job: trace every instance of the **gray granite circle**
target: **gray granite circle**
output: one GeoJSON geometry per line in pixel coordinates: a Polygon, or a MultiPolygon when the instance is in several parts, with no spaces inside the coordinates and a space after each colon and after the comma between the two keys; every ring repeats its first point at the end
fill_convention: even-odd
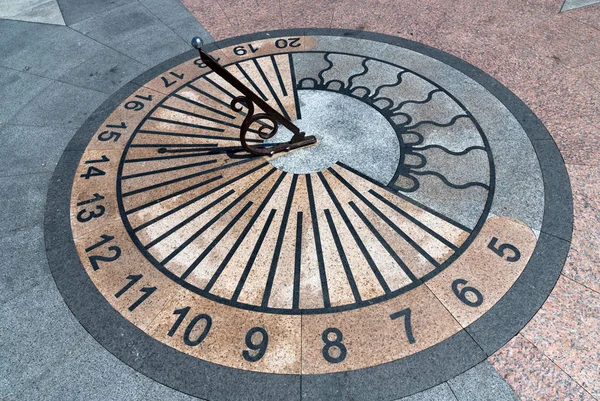
{"type": "MultiPolygon", "coordinates": [[[[49,185],[45,218],[45,234],[46,252],[53,277],[67,305],[86,330],[105,348],[137,371],[180,391],[208,400],[323,399],[390,400],[413,394],[448,380],[483,361],[518,333],[542,305],[554,286],[568,253],[572,229],[572,201],[569,180],[560,153],[544,126],[522,101],[491,77],[473,66],[451,55],[415,42],[390,36],[364,32],[323,29],[291,29],[242,36],[207,45],[208,51],[247,42],[281,36],[312,35],[322,38],[318,46],[331,49],[345,41],[353,42],[351,47],[358,53],[377,57],[397,51],[404,55],[415,55],[405,59],[405,64],[429,77],[438,76],[436,80],[458,97],[485,127],[493,118],[485,119],[486,104],[480,100],[491,97],[506,110],[515,129],[511,131],[499,131],[490,137],[492,152],[502,152],[502,141],[509,147],[520,141],[526,141],[527,157],[536,157],[537,161],[518,164],[538,172],[544,188],[541,196],[539,183],[524,183],[521,188],[533,188],[535,196],[520,203],[511,202],[508,194],[520,184],[520,177],[511,182],[501,179],[499,193],[508,195],[499,205],[496,198],[491,210],[508,210],[539,229],[535,250],[525,269],[508,292],[486,313],[457,334],[431,347],[402,359],[369,368],[339,373],[307,375],[285,375],[251,372],[217,365],[180,352],[149,336],[116,311],[99,292],[84,269],[75,247],[70,224],[70,191],[80,158],[88,143],[107,116],[125,99],[139,88],[138,82],[144,82],[197,55],[191,51],[155,67],[122,88],[95,111],[77,133],[62,156],[49,185]],[[529,204],[539,205],[540,196],[543,200],[543,211],[537,210],[531,217],[525,213],[529,204]],[[519,133],[512,143],[501,135],[519,133]]],[[[507,168],[523,155],[507,153],[504,161],[494,153],[495,160],[507,168]]],[[[511,169],[500,173],[510,178],[511,169]]]]}
{"type": "MultiPolygon", "coordinates": [[[[367,175],[385,185],[392,180],[400,162],[400,144],[394,129],[385,117],[374,108],[359,100],[339,93],[314,90],[298,90],[298,97],[302,118],[294,122],[306,135],[315,135],[318,141],[316,145],[286,154],[280,154],[269,160],[272,165],[288,173],[304,174],[322,171],[336,163],[341,162],[367,175]]],[[[278,134],[264,142],[271,143],[290,140],[293,134],[282,126],[278,134]]]]}

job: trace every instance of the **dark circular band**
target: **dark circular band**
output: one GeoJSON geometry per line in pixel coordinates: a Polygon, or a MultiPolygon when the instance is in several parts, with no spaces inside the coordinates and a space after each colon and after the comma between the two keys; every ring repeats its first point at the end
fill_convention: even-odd
{"type": "Polygon", "coordinates": [[[535,250],[527,266],[513,286],[488,312],[464,330],[434,346],[400,360],[361,370],[319,375],[289,375],[258,373],[230,368],[201,360],[180,352],[148,336],[118,313],[100,294],[84,269],[75,248],[70,225],[70,197],[73,178],[82,153],[98,127],[119,104],[143,84],[163,71],[197,56],[196,51],[192,50],[156,66],[124,86],[97,109],[76,134],[63,154],[50,183],[45,214],[45,237],[46,251],[52,275],[68,307],[89,333],[105,348],[129,366],[159,382],[183,392],[206,399],[225,400],[238,400],[242,397],[249,400],[334,399],[395,399],[418,392],[452,378],[484,360],[511,339],[531,319],[550,293],[562,269],[569,249],[573,220],[570,183],[562,158],[553,140],[543,125],[523,102],[493,78],[475,67],[449,54],[406,39],[366,32],[323,29],[293,29],[244,35],[205,46],[208,51],[234,44],[284,35],[344,36],[378,41],[412,50],[436,59],[466,74],[485,88],[505,105],[525,130],[539,159],[544,183],[545,205],[543,223],[535,250]]]}

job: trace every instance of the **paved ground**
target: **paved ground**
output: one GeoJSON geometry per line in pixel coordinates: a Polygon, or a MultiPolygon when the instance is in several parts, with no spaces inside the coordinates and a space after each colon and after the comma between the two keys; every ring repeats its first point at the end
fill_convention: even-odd
{"type": "Polygon", "coordinates": [[[10,400],[52,399],[97,400],[182,400],[191,398],[152,381],[116,359],[89,336],[67,309],[48,271],[42,230],[47,184],[60,156],[79,126],[110,94],[147,69],[189,49],[189,38],[199,34],[208,42],[255,31],[295,27],[325,27],[367,30],[409,38],[451,53],[490,73],[527,103],[547,127],[556,142],[568,167],[574,198],[575,225],[569,258],[555,289],[535,318],[509,343],[483,363],[450,381],[407,399],[414,400],[571,400],[600,400],[600,254],[598,250],[600,205],[600,3],[588,0],[520,0],[476,2],[461,0],[450,3],[432,0],[413,2],[372,1],[278,2],[184,0],[185,6],[177,0],[62,0],[30,3],[24,8],[0,5],[0,44],[0,166],[1,216],[0,253],[4,256],[0,265],[0,398],[10,400]],[[40,5],[50,11],[40,13],[40,5]]]}

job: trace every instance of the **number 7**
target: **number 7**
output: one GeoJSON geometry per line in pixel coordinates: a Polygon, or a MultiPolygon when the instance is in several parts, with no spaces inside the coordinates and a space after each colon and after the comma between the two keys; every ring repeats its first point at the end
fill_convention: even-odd
{"type": "Polygon", "coordinates": [[[415,339],[412,332],[411,321],[411,311],[409,307],[398,312],[391,314],[390,317],[393,321],[401,317],[404,317],[404,324],[407,337],[408,340],[410,344],[411,344],[415,343],[415,339]]]}

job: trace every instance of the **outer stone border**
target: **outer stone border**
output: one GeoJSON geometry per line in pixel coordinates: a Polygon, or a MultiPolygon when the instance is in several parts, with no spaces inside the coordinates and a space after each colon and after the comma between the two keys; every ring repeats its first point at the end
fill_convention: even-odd
{"type": "Polygon", "coordinates": [[[410,40],[368,32],[330,29],[288,29],[241,36],[206,45],[208,51],[238,43],[286,35],[344,36],[376,41],[402,47],[436,59],[460,71],[477,82],[499,99],[516,118],[527,134],[539,159],[544,183],[545,207],[542,228],[535,250],[526,268],[507,294],[483,316],[464,330],[434,346],[400,360],[361,370],[319,375],[289,375],[258,373],[226,367],[192,357],[151,338],[120,315],[100,294],[85,271],[76,252],[70,226],[70,198],[72,181],[82,153],[99,126],[118,105],[144,83],[160,73],[198,55],[192,50],[158,65],[139,76],[116,92],[91,115],[68,145],[59,162],[49,185],[45,218],[45,237],[46,251],[52,275],[67,305],[82,325],[102,346],[131,367],[161,383],[194,396],[215,400],[289,400],[306,398],[310,400],[349,399],[358,400],[375,399],[392,400],[421,391],[454,377],[481,362],[511,339],[537,312],[555,285],[568,253],[573,225],[571,186],[562,158],[552,138],[541,122],[522,101],[496,80],[477,68],[451,55],[410,40]]]}

